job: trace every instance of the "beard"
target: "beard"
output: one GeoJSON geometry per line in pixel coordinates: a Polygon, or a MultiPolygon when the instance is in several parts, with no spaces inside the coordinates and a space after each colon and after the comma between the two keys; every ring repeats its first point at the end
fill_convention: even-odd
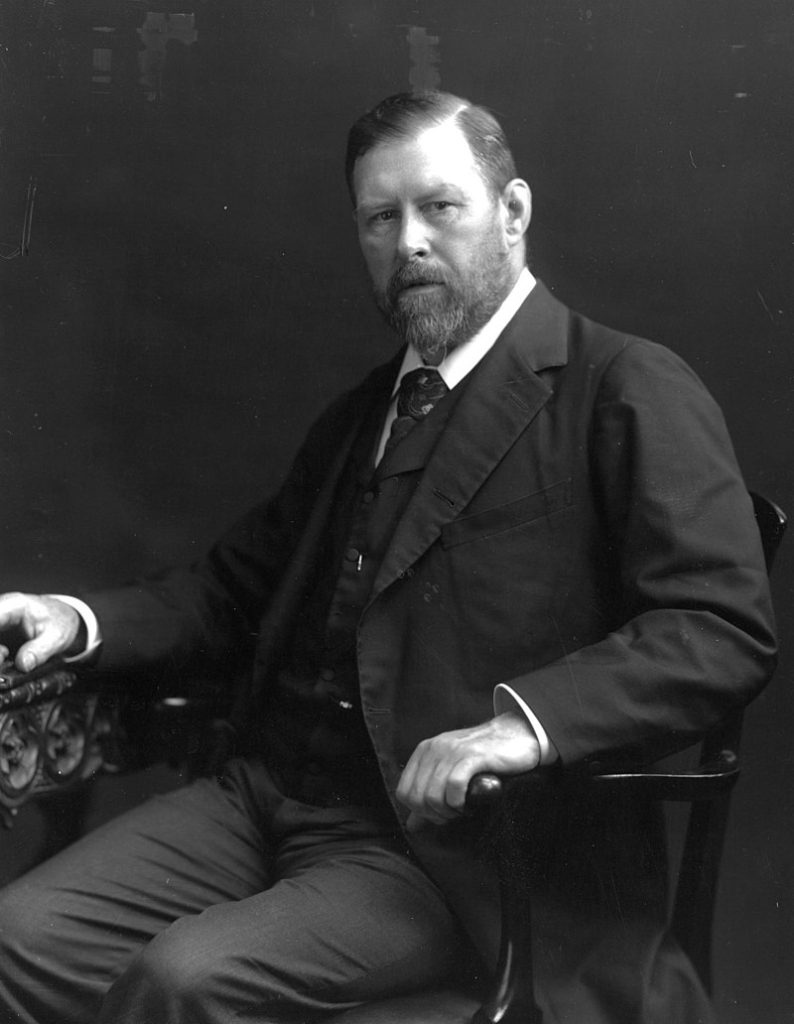
{"type": "Polygon", "coordinates": [[[426,259],[416,259],[398,268],[389,280],[385,290],[375,292],[376,303],[387,322],[406,343],[414,347],[426,365],[438,366],[449,352],[471,338],[487,323],[506,297],[512,285],[512,268],[509,261],[509,251],[495,232],[485,239],[475,261],[462,271],[443,268],[426,259]],[[411,286],[430,284],[441,286],[430,291],[414,293],[411,286]]]}

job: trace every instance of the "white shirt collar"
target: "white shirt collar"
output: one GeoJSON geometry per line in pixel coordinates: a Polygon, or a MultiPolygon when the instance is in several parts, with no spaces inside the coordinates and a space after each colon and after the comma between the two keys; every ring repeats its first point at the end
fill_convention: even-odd
{"type": "MultiPolygon", "coordinates": [[[[446,385],[452,389],[475,367],[493,346],[502,332],[535,286],[536,280],[528,268],[524,267],[511,291],[491,318],[478,333],[468,341],[456,348],[441,362],[437,368],[446,385]]],[[[392,398],[396,395],[402,376],[424,364],[414,348],[410,346],[406,351],[400,370],[395,381],[392,398]]]]}

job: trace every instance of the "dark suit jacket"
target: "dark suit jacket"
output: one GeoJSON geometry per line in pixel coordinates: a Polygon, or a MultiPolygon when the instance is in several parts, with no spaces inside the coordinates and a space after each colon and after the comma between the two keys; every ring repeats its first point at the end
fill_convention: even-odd
{"type": "MultiPolygon", "coordinates": [[[[689,744],[730,709],[748,702],[770,677],[775,657],[774,627],[760,542],[721,414],[695,375],[668,349],[605,328],[569,311],[538,285],[491,351],[473,372],[435,446],[413,443],[394,471],[421,477],[393,537],[359,626],[359,673],[363,711],[389,794],[419,740],[490,717],[495,684],[508,683],[534,709],[564,763],[609,751],[638,750],[650,759],[689,744]]],[[[256,632],[255,673],[237,705],[240,724],[251,723],[312,574],[317,547],[326,530],[340,473],[361,424],[374,408],[385,408],[398,363],[394,360],[332,406],[312,429],[280,494],[251,512],[193,569],[120,591],[91,596],[104,635],[104,663],[121,667],[201,650],[207,657],[238,649],[256,632]]],[[[549,1001],[561,1007],[568,998],[552,978],[582,972],[600,935],[611,931],[609,959],[626,954],[636,974],[655,970],[663,895],[651,816],[645,807],[535,808],[531,842],[547,896],[549,1001]],[[647,925],[644,945],[619,924],[633,916],[647,925]],[[582,942],[563,952],[574,918],[582,942]]],[[[468,822],[411,835],[415,849],[487,951],[494,944],[493,878],[468,822]]]]}

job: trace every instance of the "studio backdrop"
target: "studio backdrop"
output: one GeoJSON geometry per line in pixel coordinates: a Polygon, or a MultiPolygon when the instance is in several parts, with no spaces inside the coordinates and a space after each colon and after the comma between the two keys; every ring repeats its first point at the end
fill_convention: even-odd
{"type": "MultiPolygon", "coordinates": [[[[688,360],[722,404],[748,484],[794,513],[793,449],[794,131],[794,6],[790,0],[592,0],[185,0],[1,0],[0,27],[0,589],[73,591],[117,582],[196,555],[230,522],[279,483],[308,425],[328,401],[395,350],[373,306],[358,250],[342,169],[345,135],[352,120],[387,93],[439,86],[491,107],[505,126],[535,202],[530,238],[532,268],[564,302],[597,319],[666,344],[688,360]]],[[[794,799],[792,666],[793,543],[782,551],[773,581],[784,651],[778,676],[747,716],[743,777],[735,799],[717,928],[716,989],[724,1024],[785,1024],[794,1020],[794,799]]],[[[6,872],[24,843],[25,819],[0,842],[6,872]]]]}

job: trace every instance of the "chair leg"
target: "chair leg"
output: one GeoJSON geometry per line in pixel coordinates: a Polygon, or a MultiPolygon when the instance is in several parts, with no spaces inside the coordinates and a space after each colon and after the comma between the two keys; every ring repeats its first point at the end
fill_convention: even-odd
{"type": "Polygon", "coordinates": [[[500,953],[494,981],[489,996],[472,1018],[471,1024],[543,1024],[543,1012],[535,1000],[532,949],[531,909],[529,896],[514,891],[507,881],[508,873],[506,869],[500,872],[500,883],[503,921],[500,953]]]}

